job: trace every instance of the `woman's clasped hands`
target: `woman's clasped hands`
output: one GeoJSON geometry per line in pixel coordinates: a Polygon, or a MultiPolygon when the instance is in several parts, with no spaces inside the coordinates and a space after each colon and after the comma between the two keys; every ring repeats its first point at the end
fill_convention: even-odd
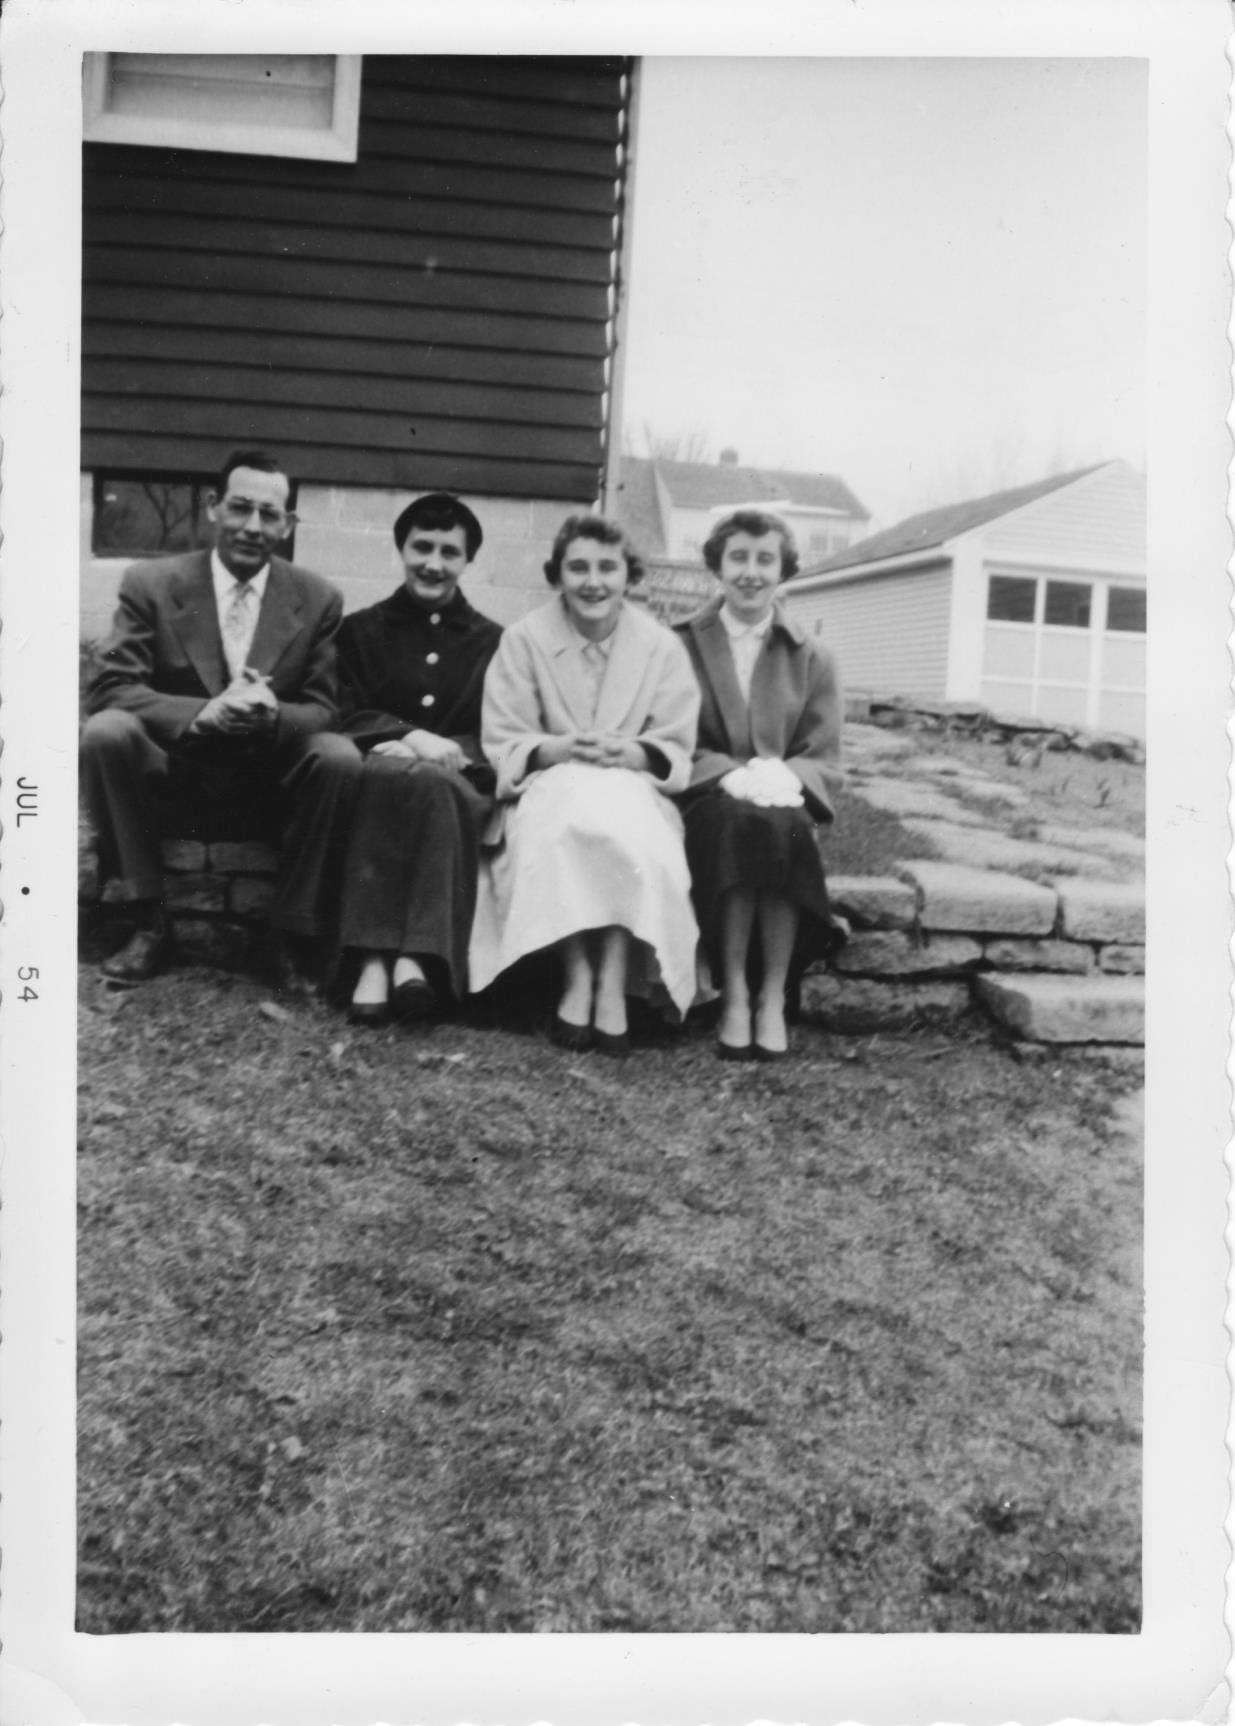
{"type": "Polygon", "coordinates": [[[371,753],[381,756],[396,757],[431,763],[441,767],[462,771],[468,764],[467,756],[461,746],[450,737],[442,736],[420,729],[413,729],[402,738],[390,740],[377,744],[371,753]]]}
{"type": "Polygon", "coordinates": [[[622,768],[633,771],[646,771],[649,765],[647,753],[641,742],[615,734],[584,731],[548,737],[537,745],[536,764],[542,769],[574,761],[607,768],[622,768]]]}
{"type": "Polygon", "coordinates": [[[730,796],[764,807],[801,807],[804,802],[801,782],[796,774],[779,758],[754,757],[745,765],[733,769],[720,780],[721,788],[730,796]]]}

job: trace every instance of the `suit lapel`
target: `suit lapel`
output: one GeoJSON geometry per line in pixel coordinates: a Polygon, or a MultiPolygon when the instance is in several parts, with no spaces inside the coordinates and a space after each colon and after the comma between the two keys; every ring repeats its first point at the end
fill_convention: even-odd
{"type": "Polygon", "coordinates": [[[209,695],[217,694],[225,687],[226,673],[210,564],[210,553],[204,552],[191,558],[185,568],[171,578],[169,622],[209,695]]]}
{"type": "Polygon", "coordinates": [[[280,560],[272,560],[256,628],[247,661],[255,671],[271,674],[285,650],[301,632],[302,598],[288,566],[280,560]]]}
{"type": "Polygon", "coordinates": [[[698,649],[729,743],[729,754],[742,758],[751,752],[749,713],[742,696],[728,639],[717,608],[691,625],[698,649]]]}

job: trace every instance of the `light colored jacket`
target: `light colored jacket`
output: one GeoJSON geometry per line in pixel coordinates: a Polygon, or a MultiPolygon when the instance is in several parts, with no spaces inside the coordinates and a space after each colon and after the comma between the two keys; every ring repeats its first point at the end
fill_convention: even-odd
{"type": "Polygon", "coordinates": [[[583,731],[617,734],[641,742],[659,753],[669,769],[664,777],[652,776],[657,787],[667,795],[682,791],[689,783],[700,701],[699,691],[686,651],[673,633],[627,601],[622,605],[593,719],[591,712],[593,696],[579,653],[579,637],[570,624],[558,596],[506,630],[486,675],[482,712],[481,745],[496,771],[498,800],[516,799],[536,777],[527,767],[534,749],[554,736],[583,731]]]}

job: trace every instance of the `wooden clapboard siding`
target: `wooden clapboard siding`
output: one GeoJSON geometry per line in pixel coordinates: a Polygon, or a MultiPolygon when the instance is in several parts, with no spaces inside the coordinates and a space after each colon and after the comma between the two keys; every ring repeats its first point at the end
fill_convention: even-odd
{"type": "MultiPolygon", "coordinates": [[[[231,209],[227,224],[247,220],[260,225],[309,224],[326,236],[337,230],[361,229],[372,237],[387,233],[400,237],[475,238],[500,242],[521,241],[540,253],[541,265],[577,250],[605,261],[613,239],[613,214],[462,202],[379,191],[350,191],[345,201],[323,199],[318,189],[286,184],[264,176],[246,188],[243,216],[231,209]],[[544,248],[552,248],[551,259],[545,256],[544,248]]],[[[112,234],[119,215],[132,219],[145,215],[216,217],[232,200],[228,181],[163,176],[150,171],[149,151],[119,174],[100,174],[88,159],[83,187],[87,222],[98,212],[106,212],[101,233],[112,234]]],[[[213,167],[219,158],[202,158],[213,167]]]]}
{"type": "MultiPolygon", "coordinates": [[[[375,413],[360,409],[320,408],[283,402],[274,406],[249,403],[242,410],[249,434],[261,441],[279,442],[284,425],[301,441],[324,443],[331,437],[371,449],[422,448],[465,457],[482,430],[492,456],[502,459],[529,457],[569,463],[579,441],[576,429],[468,421],[422,416],[411,405],[402,415],[375,413]]],[[[151,399],[111,398],[91,404],[89,427],[100,432],[142,432],[152,412],[156,412],[169,435],[212,434],[226,442],[238,407],[228,399],[187,402],[182,394],[159,399],[156,409],[151,399]]]]}
{"type": "MultiPolygon", "coordinates": [[[[298,334],[284,331],[276,348],[281,363],[301,373],[341,372],[372,376],[366,369],[380,362],[382,375],[423,384],[440,379],[448,387],[473,383],[492,389],[496,401],[501,385],[534,386],[522,394],[529,401],[545,391],[555,392],[563,417],[578,412],[595,416],[579,423],[601,423],[601,407],[591,388],[592,361],[574,356],[518,353],[508,349],[464,349],[444,346],[298,334]]],[[[217,328],[185,324],[168,327],[144,322],[96,322],[84,332],[84,351],[92,363],[114,357],[156,360],[162,365],[227,360],[232,366],[265,366],[271,363],[272,341],[265,333],[250,329],[228,329],[224,349],[217,328]]]]}
{"type": "Polygon", "coordinates": [[[1005,559],[1016,563],[1042,562],[1043,567],[1069,567],[1077,572],[1116,573],[1144,579],[1146,568],[1146,488],[1144,478],[1126,462],[1118,460],[1106,464],[1070,484],[988,525],[982,536],[983,555],[989,560],[1005,559]]]}
{"type": "Polygon", "coordinates": [[[92,257],[92,280],[101,285],[131,285],[162,290],[195,290],[199,285],[222,294],[284,297],[293,294],[320,302],[404,305],[411,296],[419,306],[533,315],[546,314],[603,327],[607,301],[606,289],[592,285],[428,270],[415,272],[383,265],[325,262],[307,258],[247,257],[225,252],[204,259],[200,252],[143,251],[108,245],[97,247],[92,257]]]}
{"type": "Polygon", "coordinates": [[[94,470],[210,473],[225,443],[263,441],[284,452],[300,477],[321,482],[383,486],[447,485],[479,492],[588,501],[597,494],[602,463],[628,61],[613,59],[440,58],[366,57],[357,164],[92,144],[86,148],[84,172],[83,464],[94,470]]]}
{"type": "Polygon", "coordinates": [[[229,337],[227,361],[213,354],[207,363],[183,362],[172,380],[164,363],[144,357],[97,359],[94,376],[111,404],[132,398],[139,403],[159,395],[175,383],[177,396],[206,401],[226,401],[231,395],[244,399],[258,392],[259,383],[269,387],[282,402],[314,407],[363,409],[406,417],[412,411],[417,417],[418,432],[423,436],[422,416],[477,420],[491,418],[514,425],[599,428],[602,418],[601,407],[591,396],[419,379],[411,383],[396,376],[351,372],[341,376],[264,367],[252,381],[235,359],[229,337]]]}
{"type": "Polygon", "coordinates": [[[946,696],[951,588],[951,562],[941,562],[933,567],[881,575],[859,575],[851,580],[798,592],[792,585],[783,591],[789,615],[814,639],[819,639],[834,651],[845,687],[934,698],[946,696]]]}
{"type": "MultiPolygon", "coordinates": [[[[605,352],[604,328],[582,322],[471,312],[452,307],[391,306],[260,295],[232,295],[212,291],[172,297],[162,289],[100,285],[94,303],[114,317],[177,325],[181,319],[218,331],[222,341],[234,327],[267,332],[271,338],[269,358],[277,358],[274,340],[285,331],[326,335],[351,334],[382,344],[388,341],[443,343],[472,348],[518,349],[534,354],[553,344],[551,351],[589,356],[602,363],[605,352]]],[[[385,369],[385,350],[374,355],[376,369],[385,369]]],[[[594,386],[600,371],[599,364],[591,373],[594,386]]]]}
{"type": "MultiPolygon", "coordinates": [[[[298,482],[406,490],[446,489],[461,492],[482,490],[470,477],[475,465],[474,458],[407,451],[371,450],[338,442],[328,451],[314,441],[302,441],[298,415],[293,409],[284,415],[277,447],[298,482]]],[[[580,495],[580,468],[576,465],[494,458],[489,462],[486,495],[520,498],[568,500],[580,495]]],[[[177,470],[209,478],[216,472],[224,444],[216,437],[183,436],[176,439],[177,470]]],[[[143,430],[130,434],[125,447],[132,451],[131,470],[165,473],[169,471],[167,434],[143,430]]]]}
{"type": "MultiPolygon", "coordinates": [[[[425,230],[409,233],[379,229],[364,236],[367,262],[405,270],[426,269],[465,276],[542,277],[545,266],[545,247],[471,238],[425,230]]],[[[284,214],[280,221],[262,215],[230,223],[231,246],[250,259],[301,259],[351,263],[355,255],[356,237],[350,230],[293,225],[284,214]]],[[[200,218],[191,214],[126,212],[119,218],[105,207],[87,210],[83,226],[84,241],[88,246],[114,248],[121,242],[146,260],[154,246],[195,254],[200,243],[200,218]]],[[[557,281],[599,284],[606,291],[611,276],[606,252],[558,245],[553,263],[557,281]]]]}

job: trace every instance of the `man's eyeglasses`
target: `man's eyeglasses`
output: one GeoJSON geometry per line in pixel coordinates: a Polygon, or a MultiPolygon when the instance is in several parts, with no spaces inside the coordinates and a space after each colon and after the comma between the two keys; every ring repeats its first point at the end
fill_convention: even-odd
{"type": "Polygon", "coordinates": [[[281,510],[271,506],[260,506],[244,497],[228,497],[223,499],[218,506],[221,513],[233,525],[245,525],[256,513],[262,527],[272,531],[290,528],[297,520],[294,512],[281,510]]]}

